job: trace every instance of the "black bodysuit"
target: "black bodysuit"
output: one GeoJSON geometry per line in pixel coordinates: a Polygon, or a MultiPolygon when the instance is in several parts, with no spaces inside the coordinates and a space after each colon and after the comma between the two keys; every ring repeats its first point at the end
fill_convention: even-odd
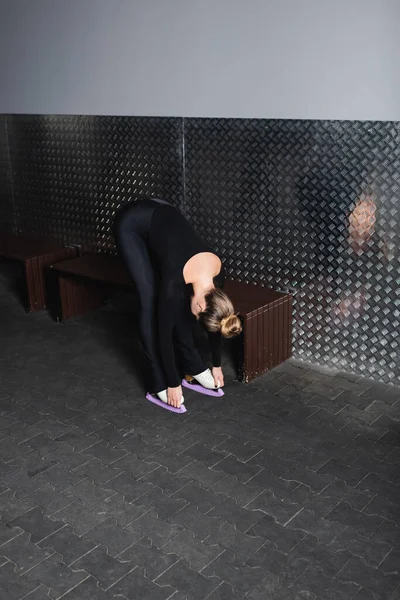
{"type": "MultiPolygon", "coordinates": [[[[205,370],[205,366],[194,344],[193,337],[193,327],[195,320],[190,309],[190,298],[193,293],[192,286],[184,281],[183,270],[189,259],[200,252],[213,252],[198,236],[190,224],[176,208],[161,200],[143,200],[128,205],[121,209],[116,218],[114,233],[119,251],[137,288],[140,304],[139,330],[150,368],[150,379],[148,383],[150,391],[157,392],[168,387],[177,387],[181,382],[181,374],[178,368],[178,364],[185,373],[194,375],[205,370]]],[[[221,338],[220,333],[208,333],[214,367],[221,364],[220,342],[221,338]]],[[[223,287],[224,277],[222,271],[214,280],[215,286],[223,287]]]]}

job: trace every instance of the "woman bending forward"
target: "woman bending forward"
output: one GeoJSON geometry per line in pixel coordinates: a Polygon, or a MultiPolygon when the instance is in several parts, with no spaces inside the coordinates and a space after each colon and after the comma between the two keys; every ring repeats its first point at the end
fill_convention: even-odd
{"type": "Polygon", "coordinates": [[[217,388],[225,385],[221,365],[221,335],[229,338],[240,333],[241,325],[231,302],[221,289],[224,282],[223,268],[220,260],[198,236],[188,222],[177,209],[165,201],[156,199],[145,199],[122,207],[117,213],[114,225],[114,235],[118,250],[136,287],[140,304],[139,332],[148,362],[149,372],[148,391],[158,395],[161,400],[178,408],[183,400],[179,366],[185,374],[190,374],[207,388],[207,377],[217,388]],[[194,344],[193,331],[194,317],[199,320],[207,331],[213,360],[212,376],[205,366],[194,344]]]}

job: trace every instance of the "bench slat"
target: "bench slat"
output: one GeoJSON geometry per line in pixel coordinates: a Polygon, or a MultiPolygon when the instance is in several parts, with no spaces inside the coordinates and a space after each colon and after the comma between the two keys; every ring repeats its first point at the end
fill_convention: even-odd
{"type": "Polygon", "coordinates": [[[88,254],[75,259],[59,262],[51,267],[55,271],[61,274],[73,275],[86,278],[103,283],[118,285],[126,285],[133,286],[132,282],[128,274],[121,261],[118,257],[112,255],[94,254],[88,254]]]}
{"type": "Polygon", "coordinates": [[[225,285],[224,290],[233,302],[235,309],[243,315],[250,315],[254,312],[278,302],[281,301],[285,294],[271,289],[262,287],[254,284],[246,284],[232,280],[228,280],[225,285]]]}

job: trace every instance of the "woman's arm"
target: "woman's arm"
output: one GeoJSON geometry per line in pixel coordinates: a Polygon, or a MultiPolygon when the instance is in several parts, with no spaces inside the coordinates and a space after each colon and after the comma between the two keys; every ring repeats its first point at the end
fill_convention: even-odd
{"type": "MultiPolygon", "coordinates": [[[[207,331],[210,349],[211,349],[213,366],[215,368],[221,368],[221,339],[222,337],[221,332],[213,332],[207,331]]],[[[218,288],[223,289],[225,282],[225,271],[223,265],[221,265],[221,269],[219,274],[214,278],[214,285],[218,288]]]]}
{"type": "Polygon", "coordinates": [[[212,361],[213,365],[212,374],[214,378],[215,385],[219,388],[224,386],[224,377],[223,372],[221,366],[221,333],[219,332],[211,333],[213,332],[208,332],[208,337],[212,355],[212,361]]]}
{"type": "MultiPolygon", "coordinates": [[[[221,353],[222,335],[220,331],[216,332],[208,332],[208,338],[212,356],[212,361],[213,367],[212,372],[216,386],[221,388],[224,384],[224,377],[221,365],[222,360],[221,353]]],[[[214,279],[214,284],[216,288],[223,289],[225,282],[225,270],[223,264],[221,264],[221,269],[219,274],[214,279]]]]}

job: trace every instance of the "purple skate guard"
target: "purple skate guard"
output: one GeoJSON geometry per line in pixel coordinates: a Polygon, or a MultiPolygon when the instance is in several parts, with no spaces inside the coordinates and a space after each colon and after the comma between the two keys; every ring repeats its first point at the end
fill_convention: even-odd
{"type": "Polygon", "coordinates": [[[187,412],[187,410],[184,404],[183,404],[178,408],[172,406],[166,403],[165,403],[155,396],[149,393],[146,394],[146,399],[156,405],[168,411],[180,414],[183,414],[187,412]]]}
{"type": "Polygon", "coordinates": [[[201,385],[193,378],[184,378],[182,381],[182,386],[186,388],[194,391],[198,393],[212,397],[220,397],[224,396],[224,391],[220,388],[214,390],[206,388],[201,385]]]}

